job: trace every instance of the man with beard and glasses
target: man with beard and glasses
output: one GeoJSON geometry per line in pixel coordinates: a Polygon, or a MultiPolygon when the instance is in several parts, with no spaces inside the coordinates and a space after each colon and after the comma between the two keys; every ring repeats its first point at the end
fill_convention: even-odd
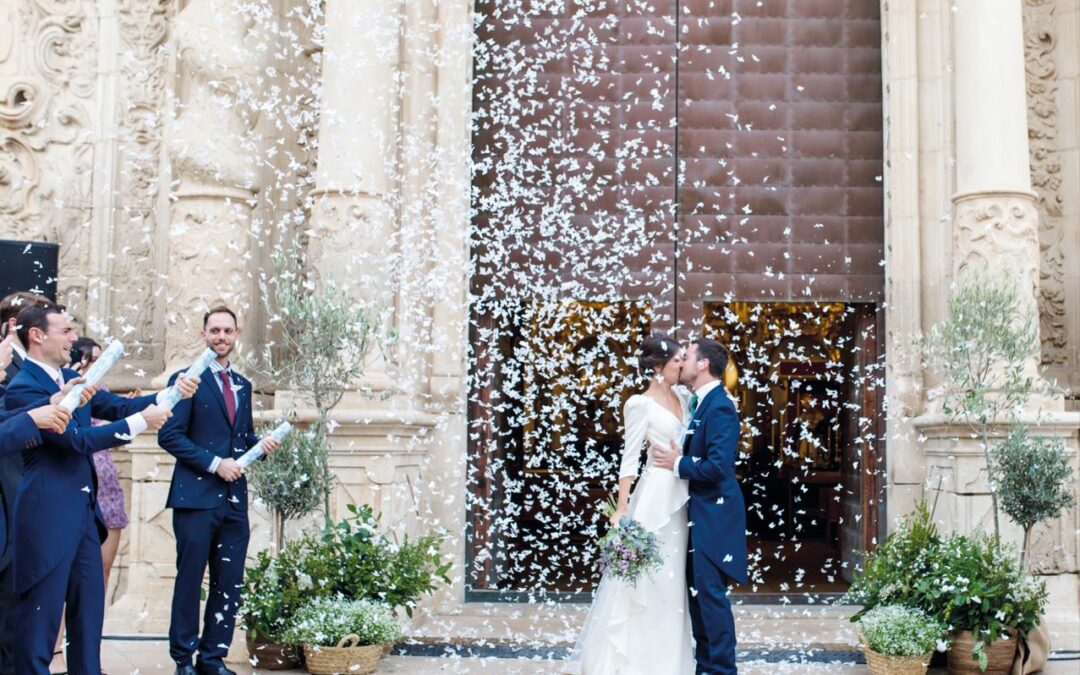
{"type": "MultiPolygon", "coordinates": [[[[195,396],[178,404],[158,436],[160,446],[177,458],[166,507],[172,508],[177,550],[177,570],[169,632],[170,654],[178,675],[233,675],[223,662],[232,640],[249,536],[246,480],[237,459],[260,439],[254,429],[252,414],[252,386],[247,379],[234,372],[229,359],[240,333],[234,311],[219,305],[206,312],[201,337],[218,357],[204,374],[195,396]],[[199,611],[202,579],[209,564],[209,591],[200,636],[199,611]],[[191,663],[197,651],[196,664],[191,663]]],[[[268,454],[280,444],[268,436],[261,439],[268,454]]]]}

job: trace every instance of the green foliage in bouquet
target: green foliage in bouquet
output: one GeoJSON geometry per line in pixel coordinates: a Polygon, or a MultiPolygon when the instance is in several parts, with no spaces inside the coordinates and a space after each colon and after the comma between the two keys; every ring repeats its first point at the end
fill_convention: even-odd
{"type": "Polygon", "coordinates": [[[283,637],[287,644],[335,647],[344,636],[355,635],[359,638],[359,646],[386,644],[397,640],[402,634],[392,608],[385,604],[367,600],[351,600],[342,596],[314,598],[298,609],[283,637]]]}
{"type": "Polygon", "coordinates": [[[1031,436],[1026,426],[1018,425],[1012,428],[1005,441],[996,446],[993,453],[995,475],[994,480],[998,487],[1002,510],[1025,531],[1020,561],[1022,569],[1029,548],[1031,531],[1035,525],[1044,520],[1055,518],[1065,509],[1072,507],[1075,501],[1071,491],[1073,472],[1063,442],[1058,439],[1031,436]]]}
{"type": "Polygon", "coordinates": [[[872,651],[888,656],[909,657],[925,655],[935,650],[944,631],[941,625],[920,609],[896,605],[881,605],[867,612],[858,622],[860,633],[872,651]]]}

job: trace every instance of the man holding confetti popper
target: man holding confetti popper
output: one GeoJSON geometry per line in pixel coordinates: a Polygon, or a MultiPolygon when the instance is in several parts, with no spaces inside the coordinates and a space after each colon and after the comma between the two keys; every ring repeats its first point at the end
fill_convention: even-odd
{"type": "Polygon", "coordinates": [[[261,438],[255,434],[252,412],[252,389],[250,381],[234,372],[229,359],[240,333],[234,311],[219,305],[204,314],[201,338],[217,356],[206,371],[194,397],[176,404],[172,417],[159,432],[159,445],[177,458],[166,506],[172,508],[177,550],[177,570],[169,631],[170,653],[178,675],[228,675],[234,673],[223,664],[232,640],[249,536],[246,480],[237,459],[261,440],[266,453],[276,450],[280,442],[268,436],[261,438]],[[200,636],[199,609],[203,574],[210,565],[209,591],[200,636]]]}
{"type": "MultiPolygon", "coordinates": [[[[141,432],[159,429],[170,414],[158,406],[156,395],[129,399],[103,391],[93,391],[88,405],[78,405],[64,432],[42,431],[42,445],[24,453],[25,472],[16,497],[13,522],[14,580],[18,597],[15,654],[16,671],[21,675],[47,675],[64,605],[68,637],[68,671],[73,675],[100,675],[100,646],[104,607],[104,589],[100,548],[107,532],[96,499],[96,483],[91,457],[94,452],[126,443],[141,432]],[[98,427],[91,426],[91,416],[112,422],[98,427]]],[[[53,395],[78,374],[66,368],[76,335],[67,314],[57,306],[38,304],[21,309],[16,320],[17,334],[28,355],[21,371],[8,386],[5,403],[10,408],[18,408],[53,395]]],[[[183,396],[193,396],[199,381],[186,378],[177,385],[183,396]]]]}

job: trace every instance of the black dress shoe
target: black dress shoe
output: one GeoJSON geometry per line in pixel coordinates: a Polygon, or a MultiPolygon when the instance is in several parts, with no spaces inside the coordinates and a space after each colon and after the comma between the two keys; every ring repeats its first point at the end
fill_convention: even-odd
{"type": "Polygon", "coordinates": [[[177,665],[174,675],[199,675],[198,673],[192,665],[188,664],[189,665],[177,665]]]}
{"type": "MultiPolygon", "coordinates": [[[[197,670],[197,675],[237,675],[236,672],[224,666],[218,667],[218,668],[202,666],[197,670]]],[[[186,672],[184,675],[188,675],[186,672]]]]}

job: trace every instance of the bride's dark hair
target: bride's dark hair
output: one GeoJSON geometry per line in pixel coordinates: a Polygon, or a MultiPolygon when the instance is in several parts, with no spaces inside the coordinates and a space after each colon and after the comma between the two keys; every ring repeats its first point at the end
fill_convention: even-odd
{"type": "Polygon", "coordinates": [[[639,352],[638,363],[642,374],[647,377],[653,377],[657,368],[661,368],[677,355],[681,345],[665,333],[655,332],[644,340],[639,352]]]}

